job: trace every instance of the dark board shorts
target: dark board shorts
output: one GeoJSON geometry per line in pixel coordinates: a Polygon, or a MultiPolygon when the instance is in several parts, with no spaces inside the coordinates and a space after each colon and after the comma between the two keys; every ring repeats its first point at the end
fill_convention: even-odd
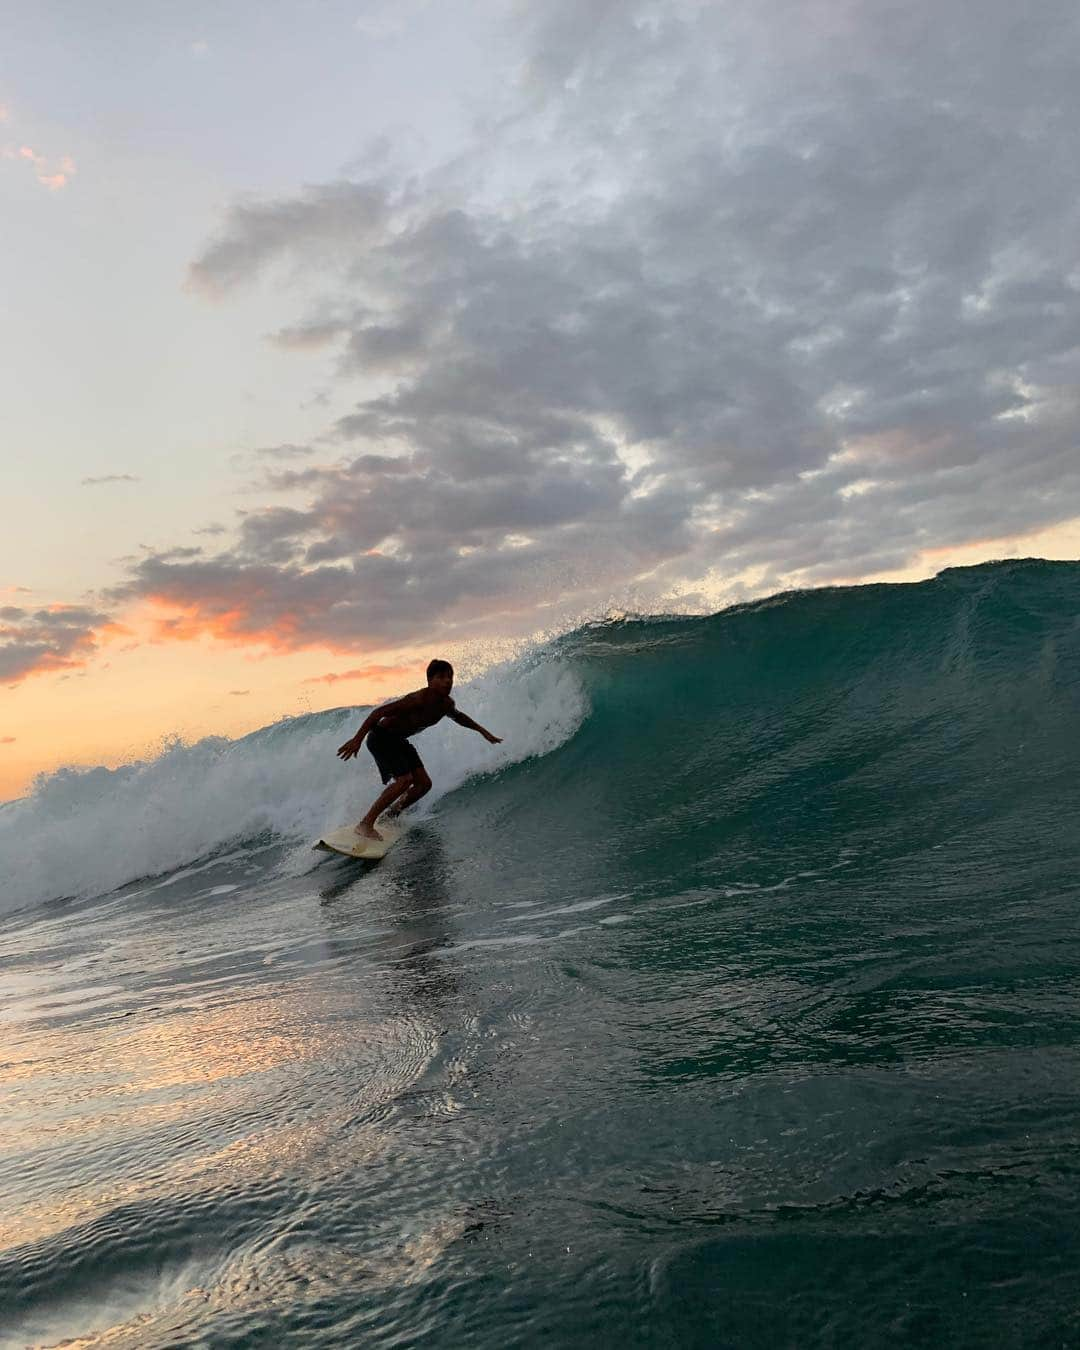
{"type": "Polygon", "coordinates": [[[423,766],[419,754],[409,741],[401,734],[376,726],[367,734],[366,743],[376,763],[383,783],[388,783],[423,766]]]}

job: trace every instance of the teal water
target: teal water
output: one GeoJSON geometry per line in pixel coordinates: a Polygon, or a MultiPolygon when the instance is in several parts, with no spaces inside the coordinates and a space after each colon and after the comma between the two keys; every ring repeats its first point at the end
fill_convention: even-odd
{"type": "Polygon", "coordinates": [[[927,583],[797,593],[705,618],[659,618],[589,626],[540,651],[463,705],[534,751],[493,766],[479,759],[378,867],[312,856],[292,806],[264,828],[245,793],[283,803],[295,784],[267,766],[312,762],[336,785],[333,747],[355,715],[326,713],[234,744],[196,748],[120,773],[60,777],[3,813],[10,857],[83,818],[142,860],[146,839],[122,833],[123,793],[163,803],[188,771],[241,814],[182,817],[187,857],[101,894],[41,865],[18,874],[1,927],[0,1344],[136,1346],[1071,1346],[1080,1343],[1080,924],[1080,564],[1028,561],[952,570],[927,583]],[[551,709],[574,696],[578,711],[554,730],[551,709]]]}

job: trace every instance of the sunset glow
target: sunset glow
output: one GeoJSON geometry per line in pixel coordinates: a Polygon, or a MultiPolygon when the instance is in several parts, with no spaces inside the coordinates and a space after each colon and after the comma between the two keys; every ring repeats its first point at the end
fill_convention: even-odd
{"type": "Polygon", "coordinates": [[[250,37],[237,13],[142,25],[122,61],[83,19],[58,36],[43,12],[15,23],[17,62],[0,81],[0,183],[9,238],[6,280],[12,349],[0,370],[10,448],[0,614],[0,795],[24,793],[37,773],[149,753],[167,736],[236,735],[302,709],[371,702],[410,684],[432,651],[484,654],[612,612],[704,611],[780,589],[926,577],[945,567],[1013,556],[1076,557],[1080,551],[1073,256],[1072,197],[981,87],[944,109],[918,67],[887,62],[862,5],[804,7],[791,41],[753,9],[681,9],[666,32],[608,13],[605,34],[655,89],[654,137],[629,84],[581,70],[575,13],[371,5],[360,16],[331,5],[300,32],[281,14],[265,24],[255,66],[239,58],[250,37]],[[755,78],[742,94],[699,61],[730,48],[755,78]],[[299,50],[324,77],[300,100],[286,76],[299,50]],[[995,184],[1011,179],[1034,208],[1022,222],[1001,203],[995,184]],[[853,79],[832,80],[840,33],[853,79]],[[681,71],[697,70],[711,97],[694,96],[681,71]]]}

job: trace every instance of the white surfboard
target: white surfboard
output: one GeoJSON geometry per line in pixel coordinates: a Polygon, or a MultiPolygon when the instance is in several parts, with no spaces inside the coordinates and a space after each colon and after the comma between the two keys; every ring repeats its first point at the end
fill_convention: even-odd
{"type": "Polygon", "coordinates": [[[323,834],[312,848],[359,859],[377,860],[382,858],[406,831],[407,827],[399,823],[388,823],[381,821],[376,826],[382,840],[367,839],[356,834],[354,825],[350,824],[323,834]]]}

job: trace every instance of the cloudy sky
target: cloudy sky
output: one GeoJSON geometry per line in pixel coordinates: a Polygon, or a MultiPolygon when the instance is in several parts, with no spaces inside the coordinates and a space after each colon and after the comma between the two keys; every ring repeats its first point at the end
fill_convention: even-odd
{"type": "Polygon", "coordinates": [[[414,669],[437,649],[475,663],[513,640],[609,609],[707,608],[783,587],[930,575],[944,565],[1018,554],[1080,556],[1080,10],[1068,0],[530,0],[94,0],[0,1],[0,165],[4,531],[0,532],[0,797],[22,791],[34,772],[66,762],[116,762],[170,733],[237,732],[302,709],[372,701],[414,684],[414,669]]]}

